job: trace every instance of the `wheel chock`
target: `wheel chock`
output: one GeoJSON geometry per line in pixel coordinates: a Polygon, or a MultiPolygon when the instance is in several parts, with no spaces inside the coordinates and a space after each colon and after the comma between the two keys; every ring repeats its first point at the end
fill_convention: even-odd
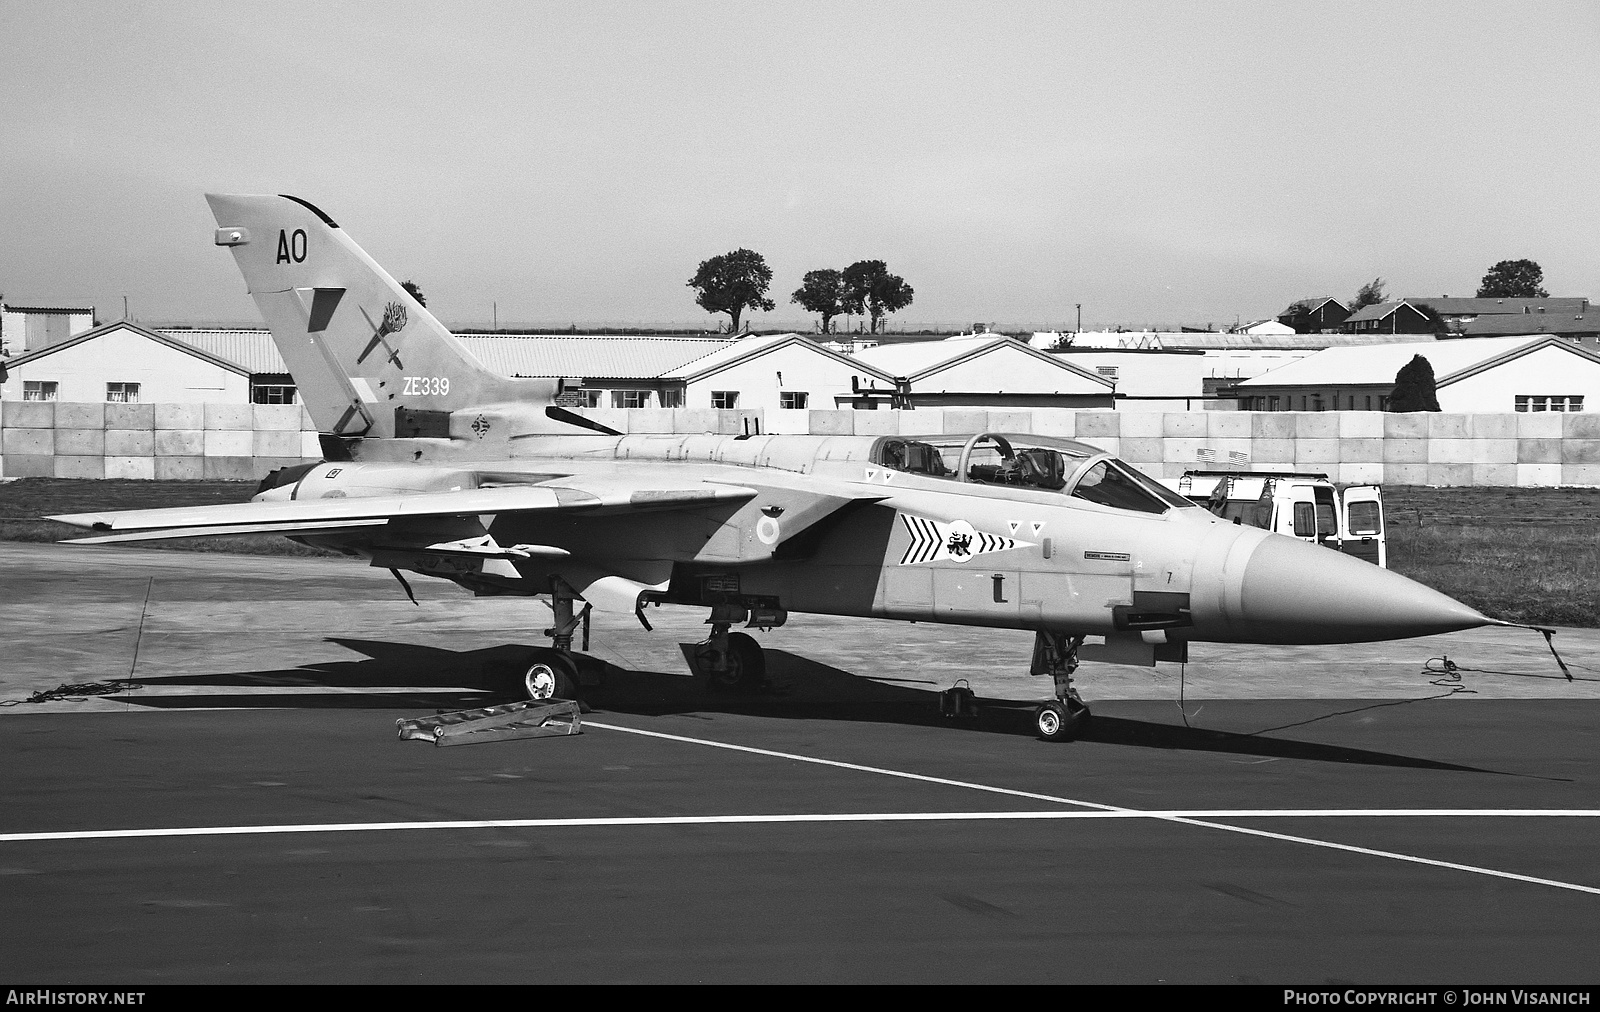
{"type": "Polygon", "coordinates": [[[568,736],[581,733],[580,704],[574,700],[549,699],[538,701],[523,701],[483,708],[444,713],[429,717],[396,720],[399,738],[431,741],[438,747],[472,744],[493,741],[540,737],[568,736]]]}

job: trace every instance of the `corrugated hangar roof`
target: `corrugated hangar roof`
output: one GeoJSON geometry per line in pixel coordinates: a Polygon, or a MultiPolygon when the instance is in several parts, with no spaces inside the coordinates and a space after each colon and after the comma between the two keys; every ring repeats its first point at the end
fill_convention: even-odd
{"type": "Polygon", "coordinates": [[[466,346],[488,369],[505,375],[525,377],[583,377],[601,379],[652,379],[740,342],[710,338],[612,336],[457,335],[466,346]]]}
{"type": "Polygon", "coordinates": [[[1473,337],[1484,336],[1557,334],[1575,336],[1600,333],[1600,311],[1593,311],[1585,314],[1551,313],[1485,315],[1464,323],[1460,326],[1464,333],[1473,337]]]}
{"type": "Polygon", "coordinates": [[[1125,332],[1087,332],[1076,336],[1072,347],[1103,349],[1134,348],[1151,348],[1165,350],[1275,349],[1284,350],[1318,350],[1329,347],[1413,342],[1428,339],[1427,335],[1378,333],[1258,334],[1216,332],[1183,332],[1129,331],[1125,332]]]}
{"type": "Polygon", "coordinates": [[[1327,387],[1337,386],[1393,384],[1398,370],[1419,354],[1428,360],[1436,378],[1440,379],[1524,346],[1541,339],[1521,337],[1476,338],[1356,347],[1330,348],[1239,383],[1241,388],[1313,385],[1327,387]]]}
{"type": "Polygon", "coordinates": [[[211,355],[237,364],[251,373],[288,373],[288,368],[277,349],[268,331],[163,329],[156,332],[167,337],[187,344],[211,355]]]}
{"type": "Polygon", "coordinates": [[[973,335],[940,340],[879,346],[855,352],[854,357],[893,376],[912,376],[991,346],[1004,346],[1004,341],[1013,340],[1005,335],[973,335]]]}
{"type": "MultiPolygon", "coordinates": [[[[583,377],[601,379],[652,379],[719,351],[737,346],[740,342],[722,339],[702,338],[613,336],[457,335],[467,349],[491,371],[510,376],[535,377],[583,377]]],[[[289,370],[267,330],[159,330],[162,334],[212,355],[238,364],[252,373],[285,373],[289,370]]]]}
{"type": "Polygon", "coordinates": [[[1414,306],[1426,304],[1442,315],[1498,315],[1552,313],[1582,313],[1588,308],[1588,299],[1583,297],[1507,298],[1428,297],[1407,297],[1402,300],[1414,306]]]}
{"type": "Polygon", "coordinates": [[[9,313],[58,315],[86,315],[93,314],[94,306],[82,307],[44,307],[15,305],[7,303],[0,305],[0,310],[9,313]]]}

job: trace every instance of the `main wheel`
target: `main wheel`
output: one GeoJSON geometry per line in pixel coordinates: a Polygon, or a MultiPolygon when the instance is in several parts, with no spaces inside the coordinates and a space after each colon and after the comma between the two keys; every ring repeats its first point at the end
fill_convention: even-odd
{"type": "Polygon", "coordinates": [[[567,699],[576,699],[578,695],[576,669],[570,660],[558,653],[549,652],[540,655],[527,669],[523,677],[523,686],[528,699],[538,701],[554,698],[567,699]]]}
{"type": "Polygon", "coordinates": [[[1047,741],[1072,741],[1077,726],[1078,718],[1076,713],[1071,712],[1058,701],[1053,701],[1042,705],[1036,711],[1036,726],[1039,739],[1047,741]]]}
{"type": "Polygon", "coordinates": [[[728,635],[728,651],[721,670],[716,669],[713,652],[708,644],[703,644],[696,654],[697,663],[708,676],[710,691],[743,694],[759,692],[765,686],[765,662],[763,649],[749,634],[735,632],[728,635]]]}

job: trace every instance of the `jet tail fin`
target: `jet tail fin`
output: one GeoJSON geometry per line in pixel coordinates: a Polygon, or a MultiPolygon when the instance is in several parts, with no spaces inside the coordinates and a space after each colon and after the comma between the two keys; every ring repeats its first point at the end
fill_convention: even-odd
{"type": "Polygon", "coordinates": [[[230,248],[314,421],[323,433],[341,436],[450,436],[450,413],[484,405],[519,401],[551,404],[556,393],[554,381],[508,379],[490,372],[420,303],[366,253],[327,215],[306,201],[287,195],[206,195],[217,222],[216,244],[230,248]]]}

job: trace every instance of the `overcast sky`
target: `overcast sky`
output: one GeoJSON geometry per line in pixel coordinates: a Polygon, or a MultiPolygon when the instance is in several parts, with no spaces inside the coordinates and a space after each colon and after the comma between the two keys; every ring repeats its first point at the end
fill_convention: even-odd
{"type": "Polygon", "coordinates": [[[1086,324],[1211,323],[1266,317],[1306,295],[1349,296],[1377,275],[1394,295],[1473,295],[1484,270],[1500,259],[1538,260],[1551,294],[1600,297],[1600,3],[1314,3],[580,3],[85,3],[0,0],[0,293],[16,304],[94,303],[102,320],[120,318],[124,293],[143,322],[259,321],[229,254],[213,246],[204,192],[290,192],[320,206],[396,277],[415,279],[448,325],[519,322],[714,322],[684,285],[702,259],[743,246],[766,255],[778,311],[753,318],[756,327],[807,319],[788,299],[806,270],[880,258],[917,290],[904,322],[1072,323],[1079,302],[1086,324]]]}

